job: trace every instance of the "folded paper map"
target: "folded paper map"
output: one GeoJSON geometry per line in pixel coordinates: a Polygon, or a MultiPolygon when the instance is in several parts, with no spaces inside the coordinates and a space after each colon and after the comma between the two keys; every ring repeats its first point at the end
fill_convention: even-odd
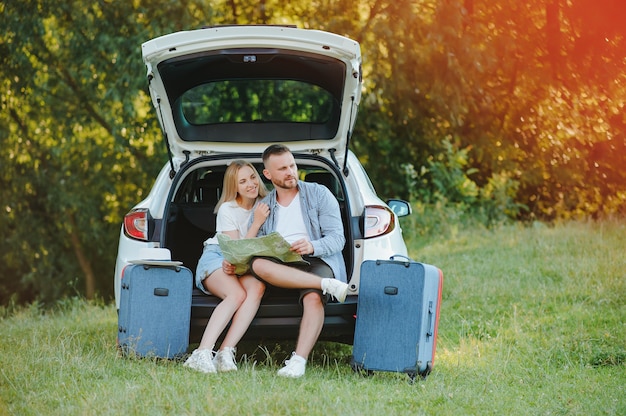
{"type": "Polygon", "coordinates": [[[290,245],[278,232],[274,232],[265,236],[255,238],[234,240],[224,234],[217,234],[219,244],[225,259],[236,267],[235,274],[240,275],[245,274],[249,269],[250,260],[254,257],[271,257],[276,258],[285,263],[292,263],[309,264],[298,254],[290,251],[290,245]]]}

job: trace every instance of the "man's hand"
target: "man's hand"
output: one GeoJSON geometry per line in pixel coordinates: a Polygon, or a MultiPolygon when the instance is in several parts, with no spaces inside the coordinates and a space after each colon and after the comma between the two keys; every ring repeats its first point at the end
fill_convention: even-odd
{"type": "Polygon", "coordinates": [[[301,239],[296,241],[291,245],[291,251],[296,253],[300,255],[313,254],[314,252],[314,248],[311,242],[305,239],[301,239]]]}

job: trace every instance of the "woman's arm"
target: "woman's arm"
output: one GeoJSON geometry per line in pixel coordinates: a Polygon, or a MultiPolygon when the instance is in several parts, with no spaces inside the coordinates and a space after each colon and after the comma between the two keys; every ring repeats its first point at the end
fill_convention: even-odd
{"type": "Polygon", "coordinates": [[[260,228],[268,217],[270,212],[269,207],[267,204],[259,202],[255,208],[253,214],[253,220],[247,233],[245,238],[252,238],[256,237],[260,228]]]}

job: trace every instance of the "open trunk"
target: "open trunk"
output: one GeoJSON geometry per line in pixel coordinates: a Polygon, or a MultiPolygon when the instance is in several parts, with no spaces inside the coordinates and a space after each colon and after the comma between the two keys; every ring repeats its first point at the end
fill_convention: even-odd
{"type": "MultiPolygon", "coordinates": [[[[216,216],[214,210],[221,193],[227,159],[243,158],[252,161],[260,174],[263,168],[259,158],[235,156],[226,158],[221,154],[218,165],[209,157],[196,159],[183,167],[174,179],[175,183],[168,199],[170,203],[165,209],[160,238],[162,246],[168,248],[171,252],[173,260],[179,260],[195,274],[197,263],[202,253],[204,241],[215,234],[216,216]]],[[[302,312],[297,291],[292,291],[268,287],[257,316],[251,325],[247,335],[256,339],[296,339],[302,312]]],[[[348,211],[348,202],[342,178],[336,168],[328,165],[324,160],[309,156],[304,156],[297,160],[300,177],[304,181],[316,182],[327,186],[337,198],[341,210],[347,244],[343,251],[349,281],[354,263],[351,241],[353,241],[352,220],[348,211]]],[[[356,297],[349,297],[344,304],[329,302],[326,308],[326,320],[320,339],[336,341],[351,344],[354,327],[356,308],[356,297]]],[[[208,296],[194,287],[192,306],[192,317],[190,343],[199,342],[209,317],[220,300],[214,296],[208,296]]],[[[270,190],[271,183],[265,182],[270,190]]]]}

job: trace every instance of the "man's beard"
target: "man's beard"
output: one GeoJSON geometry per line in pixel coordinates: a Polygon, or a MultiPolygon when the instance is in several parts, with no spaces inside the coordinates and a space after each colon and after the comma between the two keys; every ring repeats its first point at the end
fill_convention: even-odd
{"type": "Polygon", "coordinates": [[[297,187],[297,181],[295,178],[291,178],[283,181],[273,183],[275,187],[278,187],[284,189],[293,189],[297,187]]]}

